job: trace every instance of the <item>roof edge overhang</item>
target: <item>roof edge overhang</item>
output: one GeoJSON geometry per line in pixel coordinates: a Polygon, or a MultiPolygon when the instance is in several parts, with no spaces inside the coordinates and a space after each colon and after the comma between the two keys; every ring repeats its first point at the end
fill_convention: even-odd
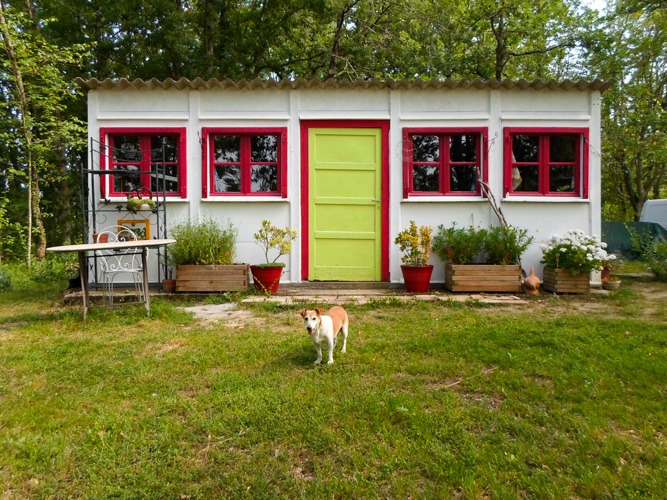
{"type": "Polygon", "coordinates": [[[600,91],[604,92],[616,82],[612,79],[604,81],[599,79],[589,81],[581,79],[577,81],[567,79],[562,81],[537,79],[530,81],[524,79],[516,80],[505,79],[501,80],[464,79],[428,80],[415,79],[389,80],[372,79],[368,80],[329,80],[299,78],[295,80],[267,80],[255,79],[251,80],[211,79],[205,80],[199,77],[192,80],[185,78],[160,80],[155,78],[146,81],[141,79],[130,80],[123,78],[116,80],[110,79],[98,80],[94,78],[87,80],[77,77],[74,82],[86,91],[102,89],[106,90],[143,89],[191,89],[195,90],[208,89],[262,90],[277,89],[385,89],[399,90],[422,89],[511,89],[600,91]]]}

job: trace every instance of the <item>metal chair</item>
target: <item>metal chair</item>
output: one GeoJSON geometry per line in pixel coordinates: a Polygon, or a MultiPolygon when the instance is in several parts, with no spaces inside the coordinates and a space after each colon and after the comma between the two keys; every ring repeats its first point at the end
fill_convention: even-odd
{"type": "MultiPolygon", "coordinates": [[[[121,274],[130,274],[132,278],[138,301],[145,302],[145,293],[143,279],[143,269],[141,255],[136,248],[125,248],[123,249],[101,250],[96,250],[95,254],[100,261],[101,275],[103,286],[103,292],[105,300],[108,301],[110,307],[113,307],[113,294],[114,282],[117,276],[121,274]]],[[[102,235],[108,235],[108,242],[137,241],[138,239],[136,233],[131,229],[125,226],[113,226],[103,229],[100,233],[100,239],[103,239],[102,235]]]]}

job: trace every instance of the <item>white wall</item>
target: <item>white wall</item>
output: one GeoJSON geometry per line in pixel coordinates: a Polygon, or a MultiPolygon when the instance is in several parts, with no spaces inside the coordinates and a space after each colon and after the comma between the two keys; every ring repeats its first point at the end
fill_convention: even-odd
{"type": "MultiPolygon", "coordinates": [[[[600,96],[598,91],[560,90],[481,89],[403,90],[375,89],[300,89],[241,90],[227,89],[195,90],[158,89],[94,90],[89,92],[89,136],[98,139],[100,127],[187,127],[188,200],[168,200],[168,222],[170,226],[185,219],[208,215],[230,221],[239,228],[238,261],[253,263],[263,262],[262,249],[253,241],[252,234],[259,229],[262,219],[268,219],[280,226],[289,225],[301,232],[300,211],[300,119],[385,119],[390,121],[390,214],[390,277],[393,282],[400,282],[400,253],[393,243],[396,234],[413,220],[419,225],[431,225],[436,231],[439,224],[496,224],[495,218],[487,202],[463,197],[436,198],[403,200],[402,127],[487,127],[489,140],[489,183],[510,224],[528,229],[536,240],[523,259],[524,268],[534,267],[541,274],[539,245],[553,234],[577,228],[593,234],[600,235],[600,96]],[[590,131],[589,172],[589,199],[542,199],[535,197],[503,199],[502,147],[503,127],[588,127],[590,131]],[[261,127],[288,127],[288,197],[284,199],[201,198],[202,166],[201,127],[261,127]]],[[[283,259],[287,266],[283,281],[300,281],[301,243],[297,242],[291,255],[283,259]]],[[[445,281],[441,262],[434,254],[431,259],[436,266],[433,282],[445,281]]]]}

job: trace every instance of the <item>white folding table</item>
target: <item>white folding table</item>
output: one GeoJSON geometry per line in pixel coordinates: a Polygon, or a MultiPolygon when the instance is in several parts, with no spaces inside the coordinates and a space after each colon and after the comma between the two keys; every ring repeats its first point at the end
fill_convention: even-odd
{"type": "Polygon", "coordinates": [[[144,301],[148,316],[150,316],[150,305],[148,285],[147,254],[147,248],[169,245],[177,241],[173,239],[153,239],[149,240],[125,241],[116,242],[80,244],[49,247],[46,251],[57,252],[77,252],[78,256],[83,298],[83,319],[85,321],[90,304],[89,289],[89,285],[85,271],[86,267],[86,253],[89,252],[103,250],[117,250],[131,248],[136,248],[141,250],[144,292],[144,301]]]}

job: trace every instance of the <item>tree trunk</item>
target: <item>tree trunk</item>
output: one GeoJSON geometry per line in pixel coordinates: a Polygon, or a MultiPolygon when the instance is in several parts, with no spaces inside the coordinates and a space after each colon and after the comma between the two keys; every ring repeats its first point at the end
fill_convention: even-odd
{"type": "Polygon", "coordinates": [[[37,243],[36,256],[38,260],[44,260],[46,249],[46,241],[39,202],[40,196],[39,177],[33,157],[33,149],[32,132],[28,118],[31,114],[24,85],[23,75],[19,66],[17,57],[4,13],[4,4],[0,1],[0,22],[5,47],[11,67],[20,101],[22,130],[25,141],[27,166],[28,186],[28,233],[27,266],[31,267],[33,218],[38,230],[36,237],[37,243]]]}
{"type": "Polygon", "coordinates": [[[339,57],[340,41],[343,27],[347,13],[357,4],[359,0],[353,2],[345,5],[340,14],[336,27],[333,46],[332,48],[327,79],[336,77],[336,70],[338,55],[339,57]]]}

